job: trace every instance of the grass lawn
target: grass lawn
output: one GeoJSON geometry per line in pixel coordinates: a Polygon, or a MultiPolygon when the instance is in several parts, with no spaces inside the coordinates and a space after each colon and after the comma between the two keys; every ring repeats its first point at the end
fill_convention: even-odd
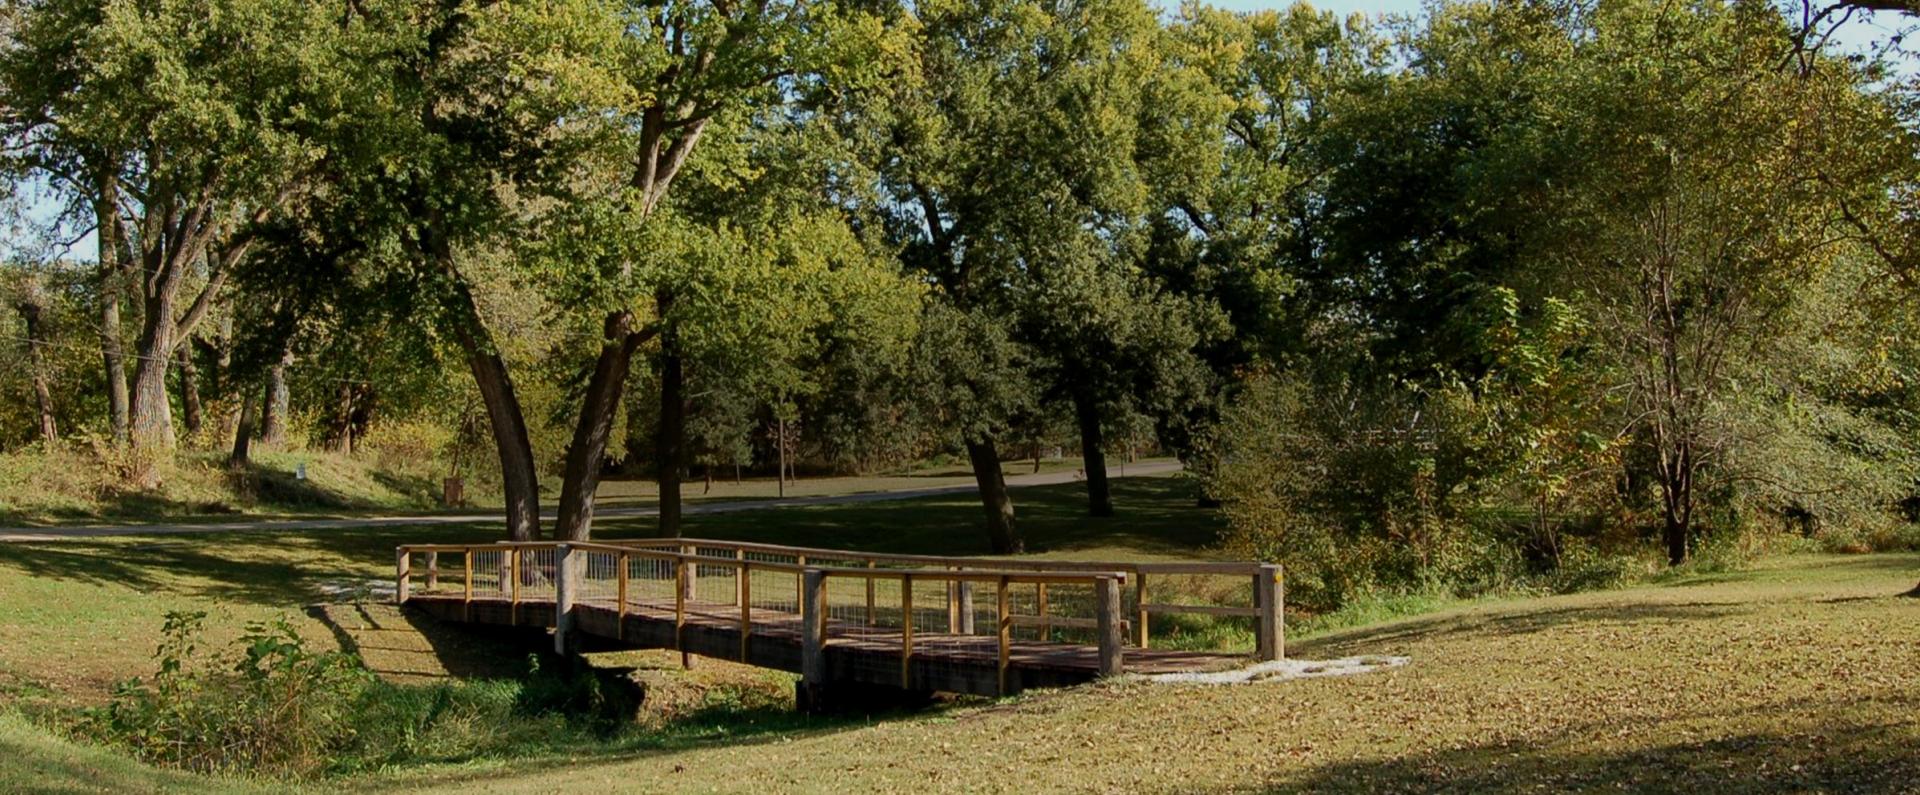
{"type": "MultiPolygon", "coordinates": [[[[1124,790],[1480,791],[1627,788],[1711,791],[1911,791],[1920,764],[1920,600],[1894,597],[1920,577],[1920,555],[1776,558],[1744,572],[1677,577],[1657,587],[1477,604],[1292,642],[1292,657],[1409,654],[1406,668],[1358,677],[1219,687],[1115,683],[873,721],[815,720],[703,709],[699,688],[756,674],[713,662],[685,675],[665,665],[650,673],[656,697],[686,721],[664,721],[657,735],[568,751],[547,748],[328,782],[323,788],[545,791],[566,787],[696,791],[1017,789],[1124,790]],[[756,716],[755,726],[724,724],[740,713],[756,716]]],[[[211,624],[230,637],[244,622],[289,612],[312,639],[353,646],[376,668],[396,678],[515,675],[525,651],[401,615],[384,605],[309,607],[327,586],[387,577],[395,543],[491,539],[484,527],[116,538],[0,547],[0,791],[198,790],[244,787],[159,771],[63,740],[7,712],[95,703],[120,678],[149,673],[162,616],[171,609],[212,610],[211,624]]],[[[1146,557],[1202,554],[1220,527],[1214,513],[1193,507],[1191,484],[1176,477],[1117,481],[1122,517],[1087,521],[1076,484],[1018,491],[1022,525],[1035,552],[1068,557],[1146,557]]],[[[906,552],[973,553],[984,549],[977,502],[961,496],[688,517],[689,534],[906,552]]],[[[651,522],[632,520],[602,526],[607,536],[650,533],[651,522]]]]}
{"type": "Polygon", "coordinates": [[[1007,704],[800,734],[770,743],[734,743],[618,758],[556,760],[530,769],[415,773],[377,785],[516,793],[629,786],[676,791],[1119,791],[1490,792],[1606,790],[1681,792],[1912,792],[1920,769],[1920,600],[1891,595],[1912,586],[1920,555],[1812,556],[1768,561],[1752,572],[1698,577],[1661,587],[1484,604],[1320,637],[1291,647],[1298,658],[1404,653],[1414,660],[1404,668],[1356,677],[1214,687],[1122,683],[1031,695],[1007,704]]]}

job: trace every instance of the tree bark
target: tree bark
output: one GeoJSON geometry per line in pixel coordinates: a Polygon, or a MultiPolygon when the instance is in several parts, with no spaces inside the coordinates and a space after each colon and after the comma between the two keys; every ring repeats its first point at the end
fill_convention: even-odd
{"type": "Polygon", "coordinates": [[[488,415],[491,432],[500,461],[504,495],[506,528],[512,541],[532,541],[539,536],[538,477],[526,423],[507,367],[483,322],[470,287],[454,265],[451,253],[435,235],[428,240],[428,249],[452,284],[453,331],[463,351],[488,415]]]}
{"type": "Polygon", "coordinates": [[[39,435],[45,447],[50,450],[58,443],[58,432],[45,349],[48,344],[49,331],[45,319],[45,297],[37,282],[29,281],[17,307],[23,318],[28,344],[28,368],[38,411],[39,435]]]}
{"type": "Polygon", "coordinates": [[[966,444],[986,518],[988,538],[994,554],[1016,554],[1024,551],[1024,545],[1016,530],[1014,507],[1007,489],[994,441],[990,435],[977,440],[969,440],[966,444]]]}
{"type": "Polygon", "coordinates": [[[263,416],[261,438],[264,444],[275,447],[283,446],[286,442],[288,418],[290,407],[290,392],[287,378],[289,369],[293,361],[290,340],[283,343],[280,360],[269,368],[267,392],[262,412],[263,416]]]}
{"type": "Polygon", "coordinates": [[[178,347],[177,352],[182,409],[183,426],[190,439],[198,436],[202,429],[203,417],[203,408],[199,384],[199,373],[190,342],[178,347]]]}
{"type": "Polygon", "coordinates": [[[121,317],[121,303],[124,297],[128,259],[124,253],[126,245],[119,213],[117,179],[111,176],[102,180],[95,201],[101,353],[107,389],[111,434],[117,444],[128,442],[130,397],[124,354],[121,317]]]}
{"type": "Polygon", "coordinates": [[[674,350],[672,335],[664,335],[660,361],[661,395],[656,447],[656,480],[658,485],[659,527],[662,535],[679,536],[682,532],[681,524],[682,504],[681,494],[685,428],[684,363],[682,357],[674,350]]]}
{"type": "Polygon", "coordinates": [[[640,345],[653,336],[653,330],[636,332],[632,329],[633,319],[631,313],[623,311],[607,316],[602,346],[589,382],[572,441],[568,449],[557,517],[553,533],[555,538],[582,542],[590,538],[595,497],[612,425],[627,381],[633,355],[640,345]]]}
{"type": "Polygon", "coordinates": [[[1075,390],[1073,401],[1081,437],[1083,457],[1083,468],[1086,478],[1089,515],[1096,517],[1108,517],[1114,514],[1104,454],[1102,430],[1097,401],[1083,390],[1075,390]]]}
{"type": "Polygon", "coordinates": [[[354,384],[343,380],[338,387],[334,421],[329,440],[334,451],[349,456],[353,451],[355,397],[354,384]]]}
{"type": "Polygon", "coordinates": [[[231,451],[228,461],[229,467],[241,467],[250,463],[250,449],[254,433],[255,415],[255,399],[246,394],[244,389],[237,394],[241,404],[239,417],[234,433],[231,451]]]}

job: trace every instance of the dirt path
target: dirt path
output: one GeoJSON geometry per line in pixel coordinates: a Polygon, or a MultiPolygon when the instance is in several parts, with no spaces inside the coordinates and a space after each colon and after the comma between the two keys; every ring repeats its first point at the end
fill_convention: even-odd
{"type": "MultiPolygon", "coordinates": [[[[132,535],[158,535],[254,531],[295,531],[402,526],[486,524],[501,521],[499,513],[434,514],[183,524],[131,524],[60,527],[0,527],[0,542],[34,542],[132,535]]],[[[700,502],[683,505],[683,514],[692,515],[818,505],[865,503],[975,492],[975,484],[954,485],[786,498],[700,502]]],[[[1080,472],[1050,472],[1006,477],[1009,489],[1069,483],[1084,479],[1080,472]]],[[[1109,468],[1110,478],[1164,475],[1182,470],[1182,464],[1174,461],[1156,461],[1109,468]]],[[[655,506],[601,507],[594,512],[598,518],[655,517],[659,511],[655,506]]],[[[551,521],[551,513],[542,517],[551,521]]]]}

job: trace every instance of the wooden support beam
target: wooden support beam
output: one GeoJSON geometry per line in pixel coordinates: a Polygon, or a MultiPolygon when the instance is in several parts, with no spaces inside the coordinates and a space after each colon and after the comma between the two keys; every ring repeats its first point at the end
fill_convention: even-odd
{"type": "Polygon", "coordinates": [[[410,597],[411,553],[407,547],[399,547],[396,554],[396,583],[395,604],[404,605],[410,597]]]}
{"type": "Polygon", "coordinates": [[[958,633],[966,635],[974,634],[976,621],[974,604],[973,585],[971,581],[962,580],[954,584],[958,593],[960,623],[958,633]]]}
{"type": "MultiPolygon", "coordinates": [[[[865,579],[866,611],[866,624],[870,627],[876,624],[875,577],[869,576],[865,579]]],[[[876,568],[876,560],[869,558],[866,562],[866,568],[870,571],[876,568]]]]}
{"type": "Polygon", "coordinates": [[[685,611],[688,589],[690,563],[685,558],[674,560],[675,584],[674,621],[674,643],[673,648],[680,651],[683,668],[690,664],[690,658],[684,646],[685,611]]]}
{"type": "Polygon", "coordinates": [[[517,626],[519,622],[520,582],[520,568],[521,560],[519,547],[511,547],[504,552],[508,557],[507,569],[510,576],[510,611],[512,624],[517,626]]]}
{"type": "Polygon", "coordinates": [[[740,612],[739,627],[739,660],[744,663],[748,660],[752,627],[751,576],[750,564],[742,558],[737,572],[738,584],[738,601],[740,612]]]}
{"type": "Polygon", "coordinates": [[[575,621],[574,607],[576,596],[577,579],[575,575],[579,556],[566,544],[561,544],[556,547],[555,606],[555,653],[568,654],[579,645],[573,636],[575,621]]]}
{"type": "MultiPolygon", "coordinates": [[[[1102,577],[1095,582],[1095,610],[1098,623],[1098,670],[1101,677],[1119,675],[1123,670],[1122,650],[1124,643],[1122,623],[1122,602],[1119,582],[1114,578],[1102,577]]],[[[1141,635],[1144,641],[1144,629],[1141,635]]]]}
{"type": "Polygon", "coordinates": [[[1001,577],[997,584],[997,624],[998,658],[997,670],[998,680],[997,693],[1003,696],[1008,694],[1008,674],[1010,663],[1011,630],[1012,626],[1009,593],[1009,584],[1007,578],[1001,577]]]}
{"type": "Polygon", "coordinates": [[[910,665],[913,648],[913,606],[912,575],[906,572],[901,578],[902,632],[902,645],[900,661],[901,667],[901,689],[910,689],[910,665]]]}
{"type": "Polygon", "coordinates": [[[1049,608],[1047,583],[1041,582],[1035,584],[1036,592],[1037,614],[1041,620],[1040,627],[1040,640],[1045,641],[1051,640],[1051,626],[1049,608]]]}
{"type": "Polygon", "coordinates": [[[747,604],[747,600],[745,596],[747,592],[745,581],[747,569],[745,564],[746,558],[746,549],[735,549],[735,560],[740,563],[735,569],[735,585],[734,602],[735,606],[747,604]]]}
{"type": "Polygon", "coordinates": [[[1260,574],[1254,577],[1255,605],[1258,611],[1256,630],[1256,660],[1265,662],[1283,659],[1285,654],[1284,629],[1284,583],[1282,567],[1275,565],[1262,565],[1260,574]]]}
{"type": "Polygon", "coordinates": [[[629,598],[629,563],[628,554],[623,552],[616,556],[617,574],[617,589],[619,626],[617,632],[618,639],[625,640],[629,598]]]}
{"type": "Polygon", "coordinates": [[[1137,613],[1135,624],[1137,639],[1136,645],[1143,650],[1149,648],[1149,618],[1147,594],[1147,575],[1142,572],[1137,575],[1136,597],[1137,613]]]}
{"type": "Polygon", "coordinates": [[[462,612],[463,620],[471,621],[471,605],[473,594],[473,550],[469,547],[463,551],[464,560],[463,565],[464,580],[463,597],[463,607],[462,612]]]}
{"type": "Polygon", "coordinates": [[[818,570],[808,570],[801,575],[802,654],[802,685],[815,694],[819,693],[827,681],[824,634],[827,615],[825,596],[826,573],[818,570]]]}

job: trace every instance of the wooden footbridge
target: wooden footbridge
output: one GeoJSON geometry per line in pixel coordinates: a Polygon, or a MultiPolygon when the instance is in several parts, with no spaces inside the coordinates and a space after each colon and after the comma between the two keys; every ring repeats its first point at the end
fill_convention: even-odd
{"type": "Polygon", "coordinates": [[[1124,672],[1155,673],[1221,669],[1245,662],[1247,655],[1151,649],[1150,620],[1156,616],[1198,615],[1252,620],[1255,660],[1277,660],[1284,654],[1281,571],[1277,565],[1227,562],[1098,562],[888,555],[700,539],[679,538],[592,543],[515,543],[399,546],[396,600],[444,620],[490,625],[552,627],[557,651],[577,651],[585,645],[666,649],[799,673],[802,705],[819,704],[837,689],[861,686],[1002,696],[1028,688],[1072,685],[1124,672]],[[1210,594],[1206,604],[1151,601],[1150,580],[1164,593],[1210,594]]]}

